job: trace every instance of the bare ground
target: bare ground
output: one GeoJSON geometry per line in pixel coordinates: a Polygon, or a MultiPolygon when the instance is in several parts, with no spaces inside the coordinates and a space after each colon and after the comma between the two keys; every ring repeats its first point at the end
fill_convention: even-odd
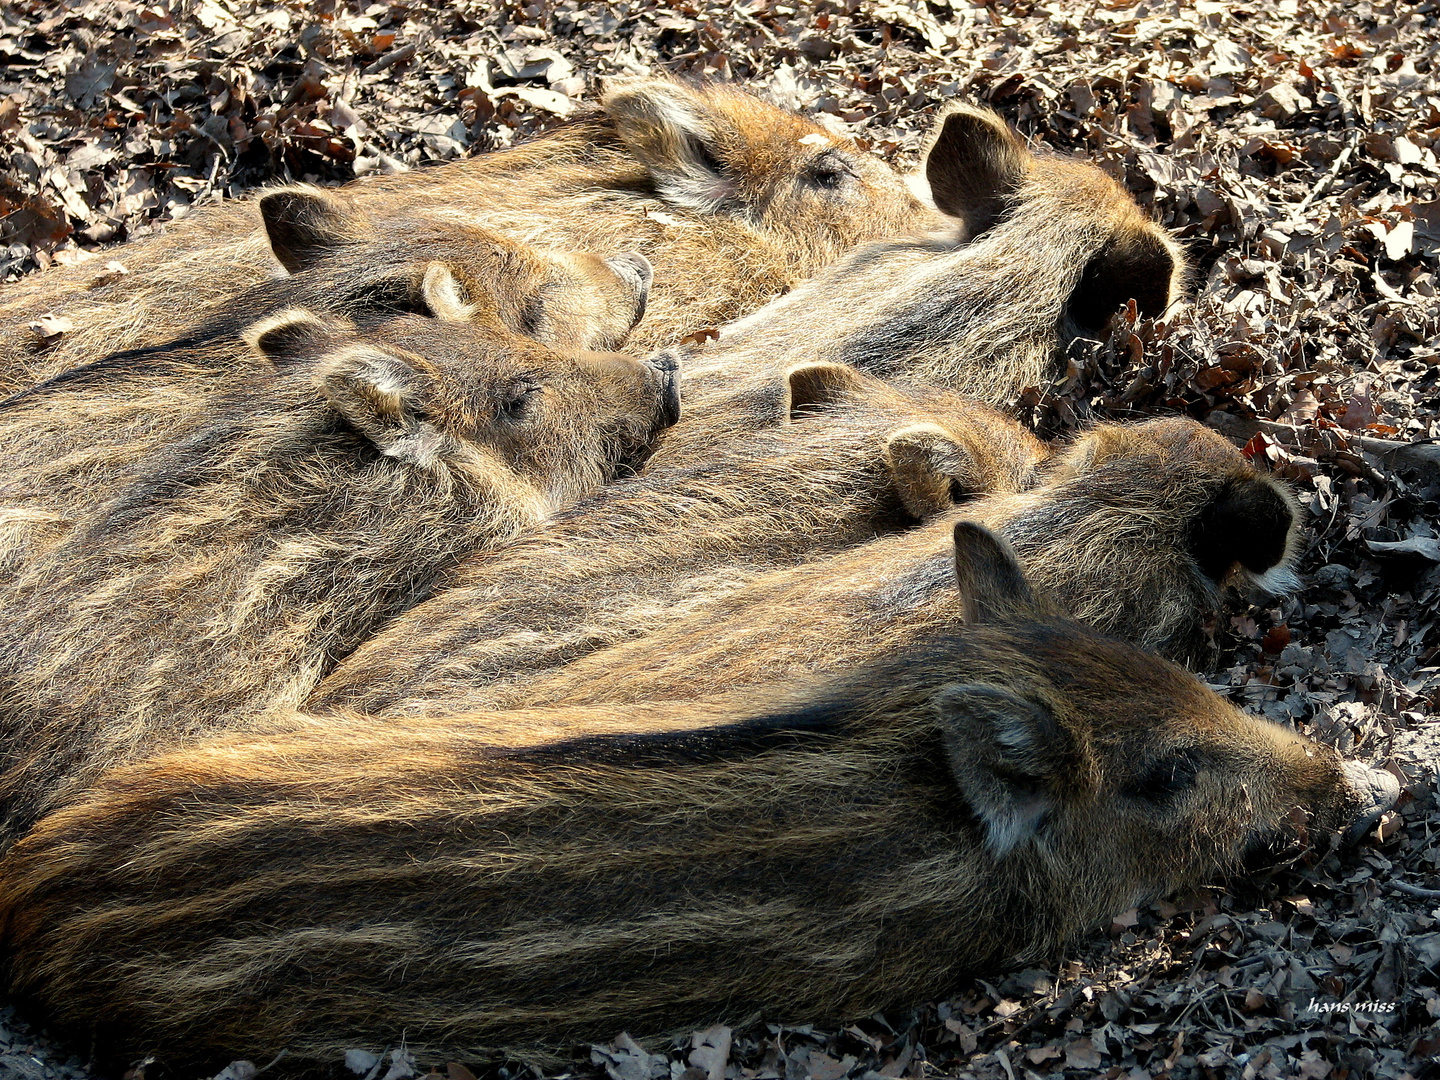
{"type": "MultiPolygon", "coordinates": [[[[1406,786],[1401,805],[1359,851],[1134,912],[1048,966],[956,988],[952,999],[844,1027],[715,1029],[655,1055],[623,1039],[578,1055],[572,1073],[624,1080],[832,1080],[934,1076],[1336,1080],[1440,1077],[1440,818],[1434,765],[1440,758],[1440,359],[1436,270],[1440,254],[1438,4],[1292,1],[972,6],[964,2],[552,2],[339,4],[91,1],[0,5],[0,276],[88,258],[124,263],[123,240],[271,179],[341,181],[512,144],[593,103],[600,76],[664,71],[745,82],[781,103],[829,115],[900,165],[910,164],[935,106],[957,96],[990,102],[1037,144],[1098,160],[1180,235],[1197,267],[1194,310],[1162,325],[1123,325],[1106,341],[1077,349],[1066,381],[1021,403],[1027,419],[1049,436],[1089,421],[1182,412],[1213,424],[1292,481],[1310,515],[1300,597],[1233,620],[1227,664],[1207,681],[1240,703],[1398,772],[1406,786]]],[[[0,1009],[0,1076],[78,1077],[85,1048],[58,1048],[0,1009]]],[[[409,1074],[404,1048],[390,1048],[371,1079],[409,1074]]]]}

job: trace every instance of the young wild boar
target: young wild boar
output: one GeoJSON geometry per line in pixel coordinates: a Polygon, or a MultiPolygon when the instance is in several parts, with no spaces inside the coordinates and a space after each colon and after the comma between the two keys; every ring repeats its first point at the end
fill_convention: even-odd
{"type": "Polygon", "coordinates": [[[865,668],[820,684],[772,684],[749,695],[621,709],[563,709],[348,724],[293,718],[261,734],[210,741],[106,773],[75,803],[45,818],[0,863],[0,919],[15,985],[121,1062],[149,1054],[194,1074],[287,1051],[289,1067],[337,1065],[347,1048],[405,1045],[425,1064],[508,1056],[534,1061],[622,1031],[652,1038],[723,1022],[845,1020],[951,993],[967,975],[1049,960],[1065,942],[1137,903],[1212,879],[1258,852],[1367,825],[1396,798],[1396,783],[1278,726],[1240,713],[1180,668],[1043,611],[1005,547],[981,528],[958,526],[959,568],[972,620],[963,633],[941,630],[865,668]]]}
{"type": "Polygon", "coordinates": [[[737,372],[785,365],[798,356],[844,362],[881,377],[914,377],[948,386],[996,405],[1013,405],[1026,387],[1043,385],[1063,371],[1063,351],[1076,336],[1097,333],[1127,300],[1134,299],[1141,314],[1157,317],[1180,297],[1185,263],[1177,244],[1139,209],[1130,194],[1091,164],[1033,155],[995,113],[957,105],[943,114],[925,160],[925,174],[939,209],[965,218],[965,227],[948,238],[929,236],[872,244],[748,318],[723,330],[718,340],[686,351],[685,366],[695,402],[737,372]]]}
{"type": "MultiPolygon", "coordinates": [[[[1288,566],[1298,539],[1293,502],[1281,485],[1255,470],[1231,444],[1191,420],[1171,419],[1132,425],[1103,425],[1081,437],[1052,467],[1050,480],[1027,493],[995,495],[967,502],[960,512],[997,530],[1012,543],[1032,580],[1055,605],[1103,632],[1197,667],[1214,658],[1213,627],[1226,610],[1226,585],[1238,584],[1280,591],[1294,586],[1288,566]]],[[[717,691],[830,669],[857,667],[907,648],[914,639],[955,627],[963,618],[963,596],[954,589],[949,553],[950,516],[902,535],[883,538],[804,566],[760,575],[728,595],[636,638],[526,680],[500,694],[483,686],[468,699],[489,708],[534,704],[618,703],[694,697],[698,686],[717,691]]],[[[468,703],[457,682],[428,686],[418,674],[382,707],[387,714],[452,711],[468,703]]],[[[424,670],[443,670],[443,661],[426,656],[424,670]]],[[[402,658],[393,655],[386,663],[398,671],[402,658]]]]}
{"type": "MultiPolygon", "coordinates": [[[[609,480],[677,416],[675,373],[620,354],[589,353],[566,357],[510,334],[404,315],[365,330],[303,311],[288,311],[251,326],[246,339],[271,367],[192,407],[199,413],[188,435],[139,465],[134,481],[6,585],[0,635],[0,675],[6,690],[0,709],[0,805],[9,838],[103,765],[212,728],[229,715],[298,704],[334,656],[347,654],[382,621],[411,605],[455,558],[510,538],[609,480]]],[[[150,361],[157,365],[184,361],[163,353],[150,361]]]]}
{"type": "MultiPolygon", "coordinates": [[[[666,78],[613,81],[601,98],[601,113],[571,123],[524,145],[433,168],[356,183],[343,190],[361,211],[386,217],[400,208],[437,226],[477,225],[540,245],[610,254],[639,250],[656,265],[658,283],[648,320],[632,346],[658,346],[744,315],[864,242],[937,226],[941,218],[915,198],[902,178],[874,157],[815,123],[727,86],[694,87],[666,78]]],[[[62,371],[93,358],[97,341],[108,343],[104,352],[170,340],[229,297],[281,270],[259,236],[256,203],[242,202],[197,215],[161,236],[128,245],[117,253],[130,273],[90,290],[97,273],[90,264],[44,274],[0,292],[0,388],[25,386],[26,371],[62,371]],[[51,310],[77,327],[41,354],[28,323],[51,310]]]]}
{"type": "Polygon", "coordinates": [[[243,328],[264,315],[296,307],[342,315],[363,325],[407,312],[431,315],[443,322],[474,324],[496,337],[515,334],[522,349],[538,341],[564,352],[615,349],[644,312],[651,273],[644,257],[630,253],[603,261],[588,254],[542,250],[479,229],[398,218],[374,222],[354,214],[340,200],[311,189],[297,188],[269,194],[260,202],[273,250],[294,274],[251,288],[217,311],[184,342],[117,354],[59,375],[0,404],[0,429],[8,448],[0,467],[0,566],[16,567],[61,536],[70,524],[114,495],[149,460],[187,437],[206,414],[199,404],[242,392],[255,374],[254,354],[242,338],[243,328]]]}
{"type": "Polygon", "coordinates": [[[652,270],[644,256],[628,251],[604,260],[587,253],[539,248],[479,227],[408,214],[373,216],[354,206],[348,198],[302,184],[264,193],[257,205],[263,228],[252,262],[281,264],[294,278],[263,271],[236,255],[207,270],[184,258],[160,264],[147,275],[128,277],[92,297],[78,296],[68,311],[76,326],[58,345],[22,363],[0,365],[0,389],[17,390],[137,345],[165,343],[179,336],[203,338],[243,318],[294,303],[355,317],[415,312],[457,321],[493,316],[511,330],[562,349],[612,349],[621,346],[646,310],[652,270]],[[424,286],[425,271],[436,263],[447,266],[455,280],[448,294],[424,286]]]}
{"type": "Polygon", "coordinates": [[[953,392],[916,385],[887,385],[840,365],[798,364],[780,379],[738,378],[729,397],[704,414],[690,413],[665,435],[642,475],[610,486],[506,548],[467,559],[447,578],[446,589],[395,620],[340,665],[307,707],[381,709],[415,695],[477,703],[518,680],[682,618],[699,604],[738,588],[758,572],[797,564],[924,520],[972,494],[1021,491],[1031,486],[1046,449],[1014,421],[953,392]]]}

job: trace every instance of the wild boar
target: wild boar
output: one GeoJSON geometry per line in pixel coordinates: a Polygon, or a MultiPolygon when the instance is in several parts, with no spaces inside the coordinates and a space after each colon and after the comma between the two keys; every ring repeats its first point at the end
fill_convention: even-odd
{"type": "Polygon", "coordinates": [[[510,683],[684,617],[698,605],[740,587],[761,571],[790,566],[914,524],[979,493],[1022,491],[1033,484],[1047,449],[1013,420],[952,392],[916,385],[888,385],[839,364],[797,364],[780,379],[738,377],[727,398],[669,428],[641,476],[609,486],[502,550],[464,559],[437,595],[396,619],[339,666],[313,700],[314,707],[380,709],[423,688],[425,697],[483,700],[492,683],[510,683]]]}
{"type": "Polygon", "coordinates": [[[751,316],[723,329],[717,341],[688,347],[683,353],[692,399],[701,406],[736,372],[786,365],[799,356],[847,363],[881,377],[908,377],[934,382],[1000,406],[1013,406],[1025,388],[1044,385],[1063,372],[1064,351],[1077,336],[1097,334],[1122,305],[1133,298],[1142,315],[1159,316],[1182,296],[1186,260],[1175,241],[1143,213],[1125,189],[1088,163],[1034,155],[994,112],[959,104],[942,115],[923,165],[933,198],[942,211],[966,217],[966,225],[947,236],[931,235],[873,243],[751,316]]]}
{"type": "Polygon", "coordinates": [[[1241,713],[1178,667],[1044,611],[1005,545],[978,526],[956,526],[957,560],[972,623],[927,635],[867,667],[822,683],[770,684],[750,694],[624,709],[539,709],[438,719],[273,722],[264,733],[216,739],[106,773],[77,802],[46,817],[0,863],[0,920],[15,985],[121,1061],[155,1053],[169,1066],[209,1072],[235,1057],[265,1061],[284,1048],[292,1068],[337,1063],[348,1048],[405,1045],[425,1064],[508,1056],[541,1061],[623,1029],[647,1039],[722,1022],[843,1020],[944,995],[968,975],[1048,960],[1068,941],[1129,907],[1236,869],[1249,855],[1367,825],[1396,798],[1397,784],[1277,725],[1241,713]]]}
{"type": "Polygon", "coordinates": [[[234,324],[237,309],[250,319],[268,306],[298,303],[357,317],[412,311],[460,322],[478,314],[471,295],[487,301],[486,312],[514,331],[559,348],[619,348],[645,312],[653,272],[646,258],[633,251],[603,259],[587,253],[539,248],[477,226],[409,214],[368,215],[345,197],[306,185],[294,185],[265,193],[257,204],[264,231],[254,244],[256,255],[208,252],[215,265],[204,267],[198,257],[178,257],[102,290],[94,297],[76,296],[68,315],[78,326],[55,348],[36,354],[33,364],[0,366],[0,389],[18,390],[118,351],[212,334],[216,325],[234,324]],[[449,267],[456,289],[447,297],[422,288],[424,270],[437,261],[449,267]],[[279,262],[300,282],[249,265],[279,262]]]}
{"type": "MultiPolygon", "coordinates": [[[[38,812],[107,763],[216,727],[228,714],[299,704],[332,657],[347,653],[385,619],[412,604],[456,557],[509,539],[609,480],[677,416],[675,373],[617,353],[559,354],[510,334],[405,315],[359,332],[349,324],[294,309],[257,322],[244,335],[258,355],[251,379],[190,406],[200,414],[187,436],[141,463],[132,482],[0,590],[0,675],[6,690],[0,709],[0,799],[6,836],[15,836],[38,812]]],[[[156,367],[190,362],[184,354],[161,353],[148,361],[156,367]]]]}
{"type": "MultiPolygon", "coordinates": [[[[601,98],[601,110],[523,145],[434,168],[354,183],[343,192],[363,214],[425,216],[435,229],[454,224],[479,225],[541,246],[611,255],[637,250],[654,262],[658,280],[648,319],[631,348],[660,346],[749,312],[863,242],[936,226],[942,219],[912,195],[904,179],[876,158],[809,120],[726,85],[695,87],[664,78],[613,81],[601,98]]],[[[88,264],[43,275],[0,292],[0,389],[28,386],[32,376],[66,370],[104,352],[170,340],[233,294],[289,267],[283,256],[277,264],[258,232],[257,203],[240,202],[197,215],[160,236],[118,250],[128,274],[90,289],[98,274],[88,264]],[[44,312],[56,312],[76,327],[42,352],[27,325],[44,312]]]]}
{"type": "Polygon", "coordinates": [[[446,323],[473,323],[499,340],[508,333],[567,352],[614,349],[644,313],[650,278],[648,262],[633,252],[603,261],[589,254],[543,250],[477,228],[395,218],[376,223],[354,215],[343,202],[312,189],[297,188],[273,193],[260,200],[271,244],[295,273],[245,291],[217,310],[182,343],[113,354],[59,375],[0,404],[0,428],[8,450],[0,466],[0,570],[17,568],[132,479],[136,469],[190,435],[206,414],[198,403],[241,392],[256,372],[252,349],[243,342],[243,329],[261,317],[295,307],[338,314],[365,324],[407,312],[430,315],[446,323]]]}
{"type": "Polygon", "coordinates": [[[984,496],[931,523],[797,566],[736,578],[727,592],[689,610],[651,613],[653,627],[637,636],[544,671],[525,672],[504,686],[479,677],[468,687],[464,659],[485,647],[455,634],[445,640],[423,625],[419,606],[341,668],[333,679],[349,681],[351,698],[318,695],[306,708],[334,707],[362,700],[367,711],[391,715],[528,705],[639,702],[693,697],[701,685],[717,691],[821,671],[860,666],[909,647],[915,638],[956,627],[963,621],[963,597],[952,584],[949,531],[956,513],[991,526],[1014,546],[1031,579],[1056,606],[1106,633],[1199,667],[1215,656],[1211,632],[1225,610],[1228,584],[1281,591],[1294,586],[1288,567],[1299,541],[1293,502],[1281,484],[1256,470],[1226,440],[1191,420],[1169,419],[1130,425],[1101,425],[1058,455],[1046,481],[1029,492],[984,496]],[[353,696],[366,680],[367,663],[376,688],[366,697],[353,696]]]}
{"type": "MultiPolygon", "coordinates": [[[[1036,158],[992,112],[961,107],[948,112],[929,151],[926,169],[938,204],[953,211],[993,204],[993,213],[974,211],[962,232],[979,238],[899,242],[861,251],[826,277],[832,287],[806,286],[763,309],[710,345],[665,354],[685,358],[688,420],[666,436],[648,469],[706,464],[708,492],[733,484],[732,501],[752,478],[745,468],[727,478],[721,466],[724,449],[694,448],[695,428],[709,425],[722,439],[736,437],[735,409],[749,409],[757,373],[777,375],[794,364],[847,363],[961,383],[983,400],[1004,400],[1019,392],[1007,374],[1018,370],[1013,334],[996,332],[996,321],[1023,309],[1028,341],[1042,343],[1021,366],[1040,379],[1040,356],[1050,365],[1068,327],[1080,321],[1102,322],[1119,302],[1118,295],[1078,316],[1081,280],[1128,281],[1127,273],[1160,286],[1141,297],[1149,310],[1174,298],[1183,264],[1172,240],[1146,219],[1123,189],[1092,167],[1036,158]],[[871,344],[912,323],[924,327],[928,349],[878,365],[871,344]],[[1068,285],[1054,263],[1078,260],[1068,285]],[[1040,296],[1049,307],[1025,307],[1040,296]],[[1020,298],[998,298],[1012,288],[1020,298]]],[[[435,701],[494,704],[494,679],[504,675],[522,684],[508,704],[522,703],[530,675],[639,632],[651,633],[688,612],[691,604],[681,604],[662,544],[637,543],[625,554],[629,568],[654,559],[650,596],[636,590],[635,571],[619,589],[598,574],[578,593],[571,584],[547,599],[559,607],[534,610],[517,585],[497,585],[536,572],[535,561],[517,552],[512,563],[483,562],[456,575],[456,590],[415,610],[350,659],[311,703],[314,708],[361,705],[367,710],[426,709],[435,701]]],[[[715,600],[744,583],[744,551],[729,557],[722,576],[703,576],[686,598],[715,600]]],[[[775,519],[757,542],[774,544],[787,528],[812,545],[826,520],[797,510],[789,524],[775,519]]],[[[1214,607],[1189,603],[1166,618],[1202,622],[1214,607]]],[[[1093,602],[1108,606],[1120,590],[1089,586],[1093,602]]],[[[1028,485],[970,485],[963,492],[1021,490],[1028,485]]],[[[1154,511],[1166,514],[1165,494],[1144,487],[1154,511]]],[[[564,561],[558,550],[542,548],[541,560],[564,561]]],[[[686,520],[655,506],[668,524],[686,520]]],[[[586,580],[583,570],[570,569],[566,580],[586,580]]],[[[685,568],[691,576],[705,568],[692,560],[685,568]]],[[[832,546],[854,541],[853,534],[841,534],[832,546]]],[[[615,539],[608,523],[596,535],[615,539]]]]}

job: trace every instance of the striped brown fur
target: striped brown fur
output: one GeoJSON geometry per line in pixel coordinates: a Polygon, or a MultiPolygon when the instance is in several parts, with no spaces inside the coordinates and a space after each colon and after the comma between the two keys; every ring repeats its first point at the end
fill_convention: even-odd
{"type": "MultiPolygon", "coordinates": [[[[87,515],[1,588],[0,662],[4,832],[10,837],[101,767],[222,724],[225,716],[299,704],[332,658],[349,652],[387,617],[412,604],[457,557],[511,538],[605,482],[676,417],[674,373],[617,353],[560,354],[510,333],[408,314],[359,331],[353,325],[294,309],[251,326],[245,336],[255,352],[248,379],[233,380],[227,393],[179,403],[194,413],[186,436],[148,454],[114,498],[87,515]]],[[[179,348],[149,357],[150,373],[163,385],[170,365],[196,362],[179,348]]]]}
{"type": "Polygon", "coordinates": [[[914,385],[889,385],[834,364],[799,364],[781,377],[737,377],[728,397],[704,411],[691,411],[666,433],[642,475],[608,487],[501,551],[484,553],[461,563],[438,595],[400,617],[346,660],[321,690],[317,703],[375,710],[422,684],[427,696],[470,695],[496,681],[512,683],[618,641],[655,630],[768,569],[790,566],[912,525],[978,493],[1024,490],[1032,485],[1046,449],[1014,421],[954,392],[914,385]]]}
{"type": "Polygon", "coordinates": [[[945,385],[994,404],[1012,406],[1027,387],[1044,385],[1063,372],[1063,352],[1079,334],[1097,334],[1121,306],[1133,298],[1141,315],[1159,316],[1180,299],[1185,279],[1185,258],[1174,240],[1142,212],[1128,192],[1091,164],[1035,154],[994,113],[969,106],[954,106],[943,114],[929,148],[924,169],[938,207],[966,219],[950,233],[875,242],[724,332],[717,341],[690,347],[684,357],[693,401],[703,405],[707,386],[719,393],[731,372],[785,365],[801,357],[842,361],[882,377],[910,376],[945,385]]]}
{"type": "MultiPolygon", "coordinates": [[[[655,264],[658,282],[649,315],[631,347],[659,346],[745,314],[865,241],[935,226],[940,218],[911,195],[903,179],[874,157],[811,121],[728,86],[696,88],[671,79],[618,80],[601,96],[602,113],[575,121],[522,146],[432,168],[354,183],[343,190],[361,212],[384,218],[402,210],[442,230],[448,225],[479,225],[540,246],[612,255],[638,250],[655,264]]],[[[91,290],[98,272],[87,264],[46,273],[0,293],[0,389],[16,389],[114,350],[167,341],[238,292],[283,272],[260,235],[257,202],[247,201],[207,211],[116,252],[130,274],[91,290]],[[64,315],[77,327],[51,348],[38,352],[27,323],[48,310],[64,315]]]]}
{"type": "Polygon", "coordinates": [[[333,674],[306,707],[330,708],[359,703],[369,712],[398,715],[535,704],[629,702],[693,697],[703,687],[722,689],[872,662],[905,647],[916,637],[959,625],[964,605],[950,572],[949,529],[956,516],[983,522],[1006,537],[1050,602],[1109,634],[1197,666],[1214,655],[1210,630],[1227,609],[1227,586],[1253,581],[1283,589],[1298,540],[1292,500],[1281,485],[1255,470],[1231,444],[1191,420],[1174,419],[1094,428],[1054,459],[1045,482],[1028,492],[1000,493],[972,500],[929,524],[788,568],[740,567],[692,609],[655,605],[634,621],[633,638],[500,683],[487,667],[487,654],[514,646],[493,636],[506,621],[494,607],[486,609],[482,633],[468,635],[466,606],[442,594],[398,620],[333,674]]]}
{"type": "Polygon", "coordinates": [[[206,742],[106,773],[78,802],[47,817],[0,862],[0,915],[15,985],[122,1062],[147,1053],[192,1072],[288,1051],[287,1069],[336,1063],[347,1048],[405,1044],[426,1064],[509,1056],[539,1062],[624,1028],[643,1039],[720,1022],[844,1020],[950,992],[964,975],[1050,959],[1068,940],[1142,900],[1208,880],[1256,850],[1346,827],[1369,781],[1325,748],[1233,708],[1180,668],[1039,610],[1011,557],[981,528],[957,531],[976,626],[918,637],[904,651],[823,684],[771,684],[744,695],[639,707],[538,710],[395,721],[277,718],[263,731],[206,742]]]}
{"type": "Polygon", "coordinates": [[[538,249],[477,228],[448,226],[443,230],[404,217],[375,222],[359,220],[343,202],[312,189],[294,188],[265,197],[273,244],[296,268],[296,273],[255,287],[234,298],[184,340],[151,349],[114,353],[0,402],[0,430],[8,451],[0,460],[0,567],[16,568],[58,538],[185,438],[194,435],[207,409],[251,385],[263,370],[242,338],[245,327],[268,315],[296,307],[356,320],[362,326],[405,313],[431,315],[445,323],[471,323],[497,342],[512,334],[524,348],[540,342],[565,352],[616,348],[643,313],[649,284],[649,266],[637,255],[603,261],[586,254],[538,249]],[[366,238],[364,244],[343,241],[350,230],[366,238]]]}

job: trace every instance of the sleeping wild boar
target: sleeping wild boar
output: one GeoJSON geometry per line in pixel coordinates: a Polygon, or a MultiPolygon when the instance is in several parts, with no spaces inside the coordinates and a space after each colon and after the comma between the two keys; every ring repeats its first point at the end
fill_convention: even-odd
{"type": "MultiPolygon", "coordinates": [[[[537,245],[611,255],[637,250],[655,264],[657,283],[648,318],[631,348],[659,346],[744,315],[862,243],[939,225],[940,217],[914,197],[902,177],[853,143],[804,118],[725,85],[693,86],[671,79],[645,78],[613,81],[601,98],[601,111],[543,135],[527,144],[428,169],[355,183],[342,191],[360,212],[378,217],[404,214],[427,219],[431,231],[450,225],[478,225],[537,245]]],[[[0,390],[18,388],[111,351],[168,341],[236,294],[291,266],[283,256],[276,262],[260,234],[257,203],[246,201],[213,209],[118,251],[129,274],[101,276],[87,264],[50,272],[0,291],[0,390]],[[60,314],[76,325],[57,344],[41,351],[27,325],[46,311],[60,314]]]]}
{"type": "MultiPolygon", "coordinates": [[[[251,376],[224,394],[191,404],[198,414],[189,434],[143,461],[134,480],[4,586],[0,650],[4,771],[0,783],[6,834],[13,838],[37,813],[104,765],[216,726],[229,714],[299,704],[333,657],[346,654],[387,618],[411,605],[457,556],[509,539],[611,479],[677,417],[675,373],[617,353],[560,354],[515,335],[418,316],[400,316],[360,332],[347,323],[292,309],[255,323],[244,335],[257,355],[251,376]]],[[[179,349],[149,357],[156,367],[198,362],[179,349]]]]}
{"type": "MultiPolygon", "coordinates": [[[[453,586],[399,618],[337,668],[304,707],[315,711],[355,706],[388,716],[542,704],[615,703],[693,697],[700,685],[718,690],[863,664],[907,646],[914,637],[959,624],[963,605],[949,569],[951,513],[911,530],[825,554],[818,544],[810,561],[787,567],[748,566],[740,559],[693,604],[654,602],[601,589],[573,589],[578,604],[544,637],[506,636],[507,620],[543,622],[543,613],[530,613],[518,587],[503,586],[509,553],[468,564],[453,586]]],[[[1054,457],[1038,487],[997,491],[964,502],[957,513],[996,529],[1014,546],[1033,581],[1064,610],[1101,631],[1199,668],[1214,658],[1213,630],[1230,606],[1231,586],[1268,595],[1293,589],[1298,529],[1293,501],[1282,485],[1256,469],[1224,438],[1188,419],[1097,426],[1054,457]]]]}
{"type": "Polygon", "coordinates": [[[558,709],[379,722],[291,719],[260,734],[209,741],[105,773],[79,800],[44,819],[0,863],[0,919],[15,985],[122,1062],[150,1054],[196,1073],[288,1051],[291,1068],[338,1063],[348,1048],[406,1045],[424,1065],[507,1056],[535,1062],[623,1030],[649,1039],[723,1022],[845,1020],[952,992],[967,975],[1050,960],[1065,943],[1137,903],[1212,879],[1256,853],[1365,826],[1396,797],[1396,783],[1279,726],[1241,713],[1180,668],[1045,611],[1004,545],[980,527],[960,523],[957,563],[971,621],[826,683],[772,684],[743,695],[620,709],[558,709]]]}
{"type": "MultiPolygon", "coordinates": [[[[806,286],[763,309],[710,344],[684,351],[688,418],[665,436],[646,473],[658,484],[681,468],[704,476],[705,496],[717,520],[746,498],[757,473],[725,445],[748,427],[737,415],[780,400],[781,374],[797,365],[850,364],[963,385],[988,400],[1006,400],[1020,389],[1005,380],[1022,366],[1036,380],[1076,325],[1103,323],[1135,280],[1159,287],[1141,295],[1145,310],[1155,314],[1178,290],[1181,262],[1173,241],[1145,217],[1126,192],[1092,166],[1035,157],[993,113],[960,106],[945,115],[925,167],[938,205],[969,218],[950,240],[901,241],[861,251],[828,275],[829,286],[806,286]],[[924,327],[924,342],[895,338],[893,359],[877,365],[873,344],[908,327],[924,327]],[[997,322],[1014,316],[1027,324],[1021,335],[996,332],[997,322]],[[1023,357],[1010,346],[1022,338],[1037,347],[1023,357]],[[1096,300],[1101,280],[1121,289],[1096,300]]],[[[793,510],[769,498],[758,501],[781,508],[755,533],[753,515],[736,514],[731,532],[694,513],[694,493],[677,513],[656,497],[607,521],[602,508],[580,507],[576,517],[595,515],[592,530],[561,523],[568,540],[536,538],[531,547],[467,564],[451,581],[455,588],[411,612],[349,660],[312,702],[312,707],[356,706],[371,710],[430,708],[429,701],[491,705],[497,677],[521,684],[507,703],[522,703],[530,676],[636,634],[652,633],[691,613],[696,601],[717,601],[768,563],[756,547],[803,542],[815,556],[856,541],[847,529],[823,539],[829,517],[806,507],[802,491],[793,510]],[[539,574],[545,581],[544,604],[533,604],[523,584],[539,574]],[[591,556],[590,537],[626,546],[614,555],[591,556]],[[623,580],[590,567],[606,560],[626,567],[623,580]],[[583,566],[574,566],[575,547],[583,547],[583,566]]],[[[1165,623],[1202,623],[1214,608],[1177,595],[1165,623]]],[[[819,454],[812,459],[809,493],[829,498],[834,490],[819,454]]],[[[1167,514],[1166,495],[1147,486],[1135,506],[1167,514]]],[[[1027,485],[959,484],[958,493],[1020,491],[1027,485]]],[[[1088,598],[1113,606],[1119,591],[1087,581],[1088,598]]],[[[688,663],[692,651],[644,657],[644,663],[688,663]]],[[[595,684],[611,687],[629,671],[627,661],[595,684]]],[[[992,423],[996,447],[1022,445],[992,423]]],[[[772,445],[747,438],[740,454],[772,445]]],[[[1155,608],[1148,602],[1135,618],[1137,626],[1155,608]]]]}
{"type": "Polygon", "coordinates": [[[994,404],[1012,407],[1026,388],[1044,385],[1064,372],[1064,351],[1077,336],[1097,334],[1122,305],[1133,299],[1141,315],[1160,316],[1181,297],[1185,260],[1174,240],[1143,213],[1128,192],[1092,164],[1033,154],[994,112],[958,104],[942,114],[923,166],[936,206],[966,221],[948,236],[930,235],[873,243],[747,318],[722,330],[719,339],[686,350],[687,394],[700,406],[736,372],[784,365],[800,357],[847,363],[877,376],[918,378],[945,385],[994,404]]]}
{"type": "Polygon", "coordinates": [[[760,571],[795,565],[925,520],[976,494],[1023,491],[1032,485],[1047,449],[1014,421],[954,392],[916,384],[890,385],[832,363],[801,363],[776,380],[738,377],[729,395],[704,413],[691,412],[666,433],[640,476],[609,486],[504,549],[469,557],[447,579],[445,589],[395,620],[339,665],[314,698],[315,707],[343,706],[373,711],[418,694],[429,700],[456,697],[473,705],[485,700],[493,683],[511,683],[681,618],[701,604],[738,588],[760,571]]]}
{"type": "Polygon", "coordinates": [[[295,273],[240,293],[181,343],[102,356],[0,403],[0,430],[8,449],[0,465],[0,566],[15,570],[131,481],[151,458],[193,434],[208,414],[199,404],[242,392],[255,375],[254,353],[243,339],[244,328],[262,317],[294,307],[343,316],[362,326],[406,313],[432,316],[444,323],[469,323],[500,338],[512,333],[566,352],[615,349],[644,312],[650,279],[648,263],[633,252],[604,261],[588,254],[539,249],[475,227],[436,226],[404,217],[373,221],[359,216],[336,197],[299,187],[269,194],[260,201],[271,245],[295,273]]]}

